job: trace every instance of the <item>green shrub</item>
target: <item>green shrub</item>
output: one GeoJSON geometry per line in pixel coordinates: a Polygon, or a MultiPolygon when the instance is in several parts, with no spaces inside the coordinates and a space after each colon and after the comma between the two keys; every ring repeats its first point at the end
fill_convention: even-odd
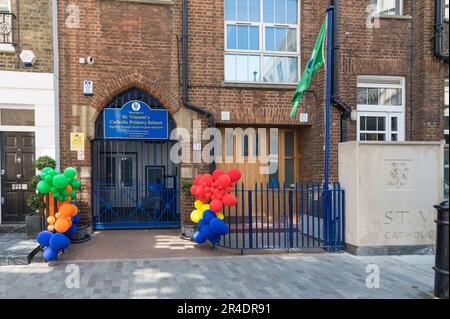
{"type": "MultiPolygon", "coordinates": [[[[40,175],[35,175],[30,179],[29,186],[31,190],[34,190],[34,193],[28,196],[26,200],[27,205],[34,213],[39,207],[39,203],[42,199],[41,195],[37,194],[36,189],[37,185],[41,180],[40,175]]],[[[54,169],[56,168],[56,161],[52,158],[48,156],[43,156],[38,158],[35,162],[33,166],[40,171],[46,167],[50,167],[54,169]]]]}

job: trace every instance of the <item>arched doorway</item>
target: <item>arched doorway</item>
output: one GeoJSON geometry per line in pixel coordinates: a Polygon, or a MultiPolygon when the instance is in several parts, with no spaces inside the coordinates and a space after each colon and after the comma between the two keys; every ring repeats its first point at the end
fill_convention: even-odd
{"type": "Polygon", "coordinates": [[[95,138],[92,144],[93,171],[92,175],[93,197],[93,225],[95,229],[169,228],[179,227],[180,223],[179,212],[179,166],[170,161],[170,150],[176,141],[170,141],[170,133],[176,126],[175,121],[160,102],[154,97],[134,87],[116,98],[100,112],[95,124],[95,138]]]}

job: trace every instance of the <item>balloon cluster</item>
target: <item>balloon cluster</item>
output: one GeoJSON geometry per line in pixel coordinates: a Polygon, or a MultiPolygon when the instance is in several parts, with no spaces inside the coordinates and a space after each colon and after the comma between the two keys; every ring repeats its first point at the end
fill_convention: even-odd
{"type": "Polygon", "coordinates": [[[57,259],[60,251],[67,248],[70,244],[69,237],[76,233],[78,229],[77,224],[79,222],[78,207],[70,202],[76,198],[76,190],[80,189],[80,182],[76,179],[77,173],[74,168],[69,167],[62,173],[56,171],[51,168],[44,168],[41,172],[40,176],[42,180],[38,183],[37,188],[38,192],[44,195],[49,194],[47,225],[48,224],[47,230],[38,234],[37,240],[40,245],[44,247],[44,260],[49,261],[57,259]],[[57,201],[57,211],[55,215],[55,198],[57,201]]]}
{"type": "Polygon", "coordinates": [[[214,245],[219,243],[222,235],[228,234],[229,230],[228,226],[224,223],[224,216],[221,212],[224,206],[232,207],[236,205],[238,201],[235,195],[230,193],[235,183],[241,179],[241,172],[236,169],[232,169],[227,172],[221,170],[217,170],[212,174],[206,174],[197,176],[190,190],[191,194],[196,197],[196,201],[194,205],[196,209],[191,214],[191,219],[194,223],[198,223],[199,231],[194,234],[194,241],[201,245],[208,240],[214,245]]]}

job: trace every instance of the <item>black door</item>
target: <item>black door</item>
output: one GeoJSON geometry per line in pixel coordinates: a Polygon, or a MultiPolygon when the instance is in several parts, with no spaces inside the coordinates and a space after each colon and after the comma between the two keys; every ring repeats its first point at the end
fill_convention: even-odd
{"type": "Polygon", "coordinates": [[[34,133],[12,132],[0,132],[1,154],[1,170],[2,222],[20,222],[25,220],[25,215],[33,212],[26,205],[26,198],[33,193],[28,184],[35,173],[33,165],[35,160],[35,138],[34,133]]]}

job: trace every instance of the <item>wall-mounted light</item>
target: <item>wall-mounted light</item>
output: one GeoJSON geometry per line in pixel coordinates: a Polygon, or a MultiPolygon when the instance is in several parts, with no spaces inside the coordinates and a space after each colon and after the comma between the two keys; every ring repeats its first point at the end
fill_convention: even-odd
{"type": "Polygon", "coordinates": [[[356,110],[352,110],[351,113],[351,120],[353,121],[357,121],[358,115],[358,111],[356,110]]]}
{"type": "Polygon", "coordinates": [[[33,52],[34,51],[28,50],[23,50],[20,55],[20,58],[25,67],[33,67],[33,66],[37,60],[37,58],[33,52]]]}

